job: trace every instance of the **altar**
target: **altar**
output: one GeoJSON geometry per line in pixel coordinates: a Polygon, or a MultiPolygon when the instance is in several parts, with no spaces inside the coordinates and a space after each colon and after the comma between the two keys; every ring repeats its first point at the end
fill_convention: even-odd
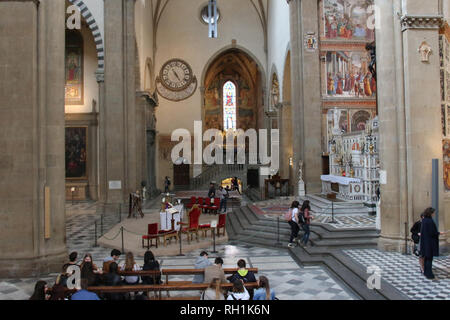
{"type": "Polygon", "coordinates": [[[329,175],[321,175],[322,187],[322,193],[327,195],[332,193],[336,193],[336,198],[343,200],[351,200],[358,201],[365,200],[365,196],[363,190],[362,184],[363,184],[362,180],[358,178],[348,177],[329,175]]]}
{"type": "Polygon", "coordinates": [[[161,212],[160,213],[160,230],[174,230],[179,231],[181,226],[177,223],[184,219],[184,217],[185,209],[183,204],[180,204],[161,212]],[[171,213],[171,212],[176,210],[177,212],[175,213],[171,213]],[[173,223],[174,223],[172,226],[172,219],[174,220],[173,223]]]}

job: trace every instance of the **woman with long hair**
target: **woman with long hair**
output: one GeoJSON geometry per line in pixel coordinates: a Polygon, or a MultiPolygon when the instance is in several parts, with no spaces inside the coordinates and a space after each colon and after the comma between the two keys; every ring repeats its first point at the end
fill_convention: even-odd
{"type": "Polygon", "coordinates": [[[88,286],[95,286],[99,284],[99,280],[98,276],[94,271],[92,262],[84,262],[84,263],[81,269],[81,279],[86,279],[88,283],[88,286]]]}
{"type": "Polygon", "coordinates": [[[293,201],[289,210],[290,214],[290,219],[288,222],[291,228],[291,233],[289,242],[288,247],[294,247],[295,245],[293,241],[297,239],[300,229],[298,224],[299,222],[298,217],[299,211],[298,207],[300,205],[298,201],[293,201]]]}
{"type": "Polygon", "coordinates": [[[223,293],[221,291],[221,280],[218,278],[213,278],[208,288],[202,293],[201,300],[225,300],[223,293]]]}
{"type": "Polygon", "coordinates": [[[101,274],[102,273],[94,263],[93,260],[92,255],[90,253],[86,253],[84,257],[80,266],[80,269],[82,269],[85,263],[91,263],[93,272],[101,274]]]}
{"type": "Polygon", "coordinates": [[[310,233],[310,227],[311,221],[314,217],[310,214],[311,209],[309,200],[305,200],[303,203],[302,208],[301,206],[300,214],[302,214],[304,219],[304,223],[302,225],[303,231],[304,229],[304,234],[302,240],[301,239],[301,244],[307,245],[309,239],[310,233]]]}
{"type": "Polygon", "coordinates": [[[48,300],[49,298],[49,296],[47,294],[48,289],[47,282],[40,280],[35,284],[35,288],[33,293],[29,300],[48,300]]]}
{"type": "MultiPolygon", "coordinates": [[[[159,271],[160,267],[159,263],[155,258],[152,252],[152,251],[149,250],[145,252],[144,257],[144,264],[142,270],[147,271],[152,270],[159,271]]],[[[143,284],[161,284],[161,277],[160,273],[154,276],[142,276],[142,280],[143,284]]]]}
{"type": "MultiPolygon", "coordinates": [[[[139,265],[135,262],[133,253],[129,251],[126,255],[126,259],[124,264],[121,267],[121,271],[127,271],[125,272],[135,271],[139,271],[140,269],[139,265]]],[[[126,284],[132,285],[140,283],[139,282],[139,276],[125,276],[124,280],[126,284]]]]}
{"type": "Polygon", "coordinates": [[[439,235],[443,234],[445,233],[438,232],[436,225],[432,218],[436,210],[430,207],[424,211],[424,217],[422,220],[420,234],[420,255],[424,260],[424,274],[427,279],[434,279],[435,277],[432,271],[432,262],[434,256],[439,256],[439,235]]]}
{"type": "Polygon", "coordinates": [[[228,295],[227,300],[250,300],[250,296],[247,290],[244,285],[243,281],[239,279],[236,279],[233,283],[233,285],[232,292],[228,295]]]}
{"type": "Polygon", "coordinates": [[[264,276],[260,276],[258,280],[258,288],[254,293],[253,300],[275,300],[275,294],[274,290],[270,288],[269,282],[268,278],[264,276]]]}

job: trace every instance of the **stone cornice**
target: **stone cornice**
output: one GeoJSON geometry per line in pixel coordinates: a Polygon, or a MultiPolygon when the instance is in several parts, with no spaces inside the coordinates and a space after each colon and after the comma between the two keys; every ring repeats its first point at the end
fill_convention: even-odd
{"type": "Polygon", "coordinates": [[[423,15],[419,16],[415,15],[405,15],[401,17],[402,31],[410,29],[419,29],[423,30],[436,29],[440,29],[440,28],[444,22],[444,19],[442,15],[423,15]]]}

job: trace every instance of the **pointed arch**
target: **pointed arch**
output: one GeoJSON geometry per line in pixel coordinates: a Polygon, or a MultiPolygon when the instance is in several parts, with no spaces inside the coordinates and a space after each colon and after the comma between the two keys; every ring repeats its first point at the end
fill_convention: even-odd
{"type": "Polygon", "coordinates": [[[94,17],[84,2],[80,0],[68,0],[71,4],[76,5],[79,9],[81,14],[85,20],[89,27],[93,35],[96,46],[98,62],[98,69],[103,72],[104,68],[104,44],[102,36],[100,30],[94,17]]]}

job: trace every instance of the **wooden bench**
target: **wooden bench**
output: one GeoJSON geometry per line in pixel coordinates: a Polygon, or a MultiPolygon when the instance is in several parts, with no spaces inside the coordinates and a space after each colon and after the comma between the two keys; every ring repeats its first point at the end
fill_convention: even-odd
{"type": "MultiPolygon", "coordinates": [[[[209,284],[203,283],[199,284],[193,283],[185,283],[180,285],[173,284],[151,285],[135,285],[113,286],[101,286],[89,287],[88,291],[99,293],[119,293],[142,292],[146,292],[148,297],[150,292],[154,292],[158,299],[162,301],[162,291],[202,291],[206,290],[209,286],[209,284]]],[[[247,289],[253,289],[258,287],[257,282],[250,282],[244,284],[247,289]]],[[[223,290],[232,290],[234,284],[228,283],[220,285],[223,290]]]]}
{"type": "MultiPolygon", "coordinates": [[[[163,269],[162,271],[162,275],[166,276],[166,284],[169,284],[169,276],[172,275],[203,275],[204,273],[204,269],[163,269]]],[[[225,274],[232,274],[236,273],[239,269],[237,268],[225,268],[223,269],[225,274]]],[[[258,269],[256,268],[250,268],[246,269],[254,273],[258,273],[258,269]]],[[[178,282],[173,282],[176,283],[178,282]]]]}

